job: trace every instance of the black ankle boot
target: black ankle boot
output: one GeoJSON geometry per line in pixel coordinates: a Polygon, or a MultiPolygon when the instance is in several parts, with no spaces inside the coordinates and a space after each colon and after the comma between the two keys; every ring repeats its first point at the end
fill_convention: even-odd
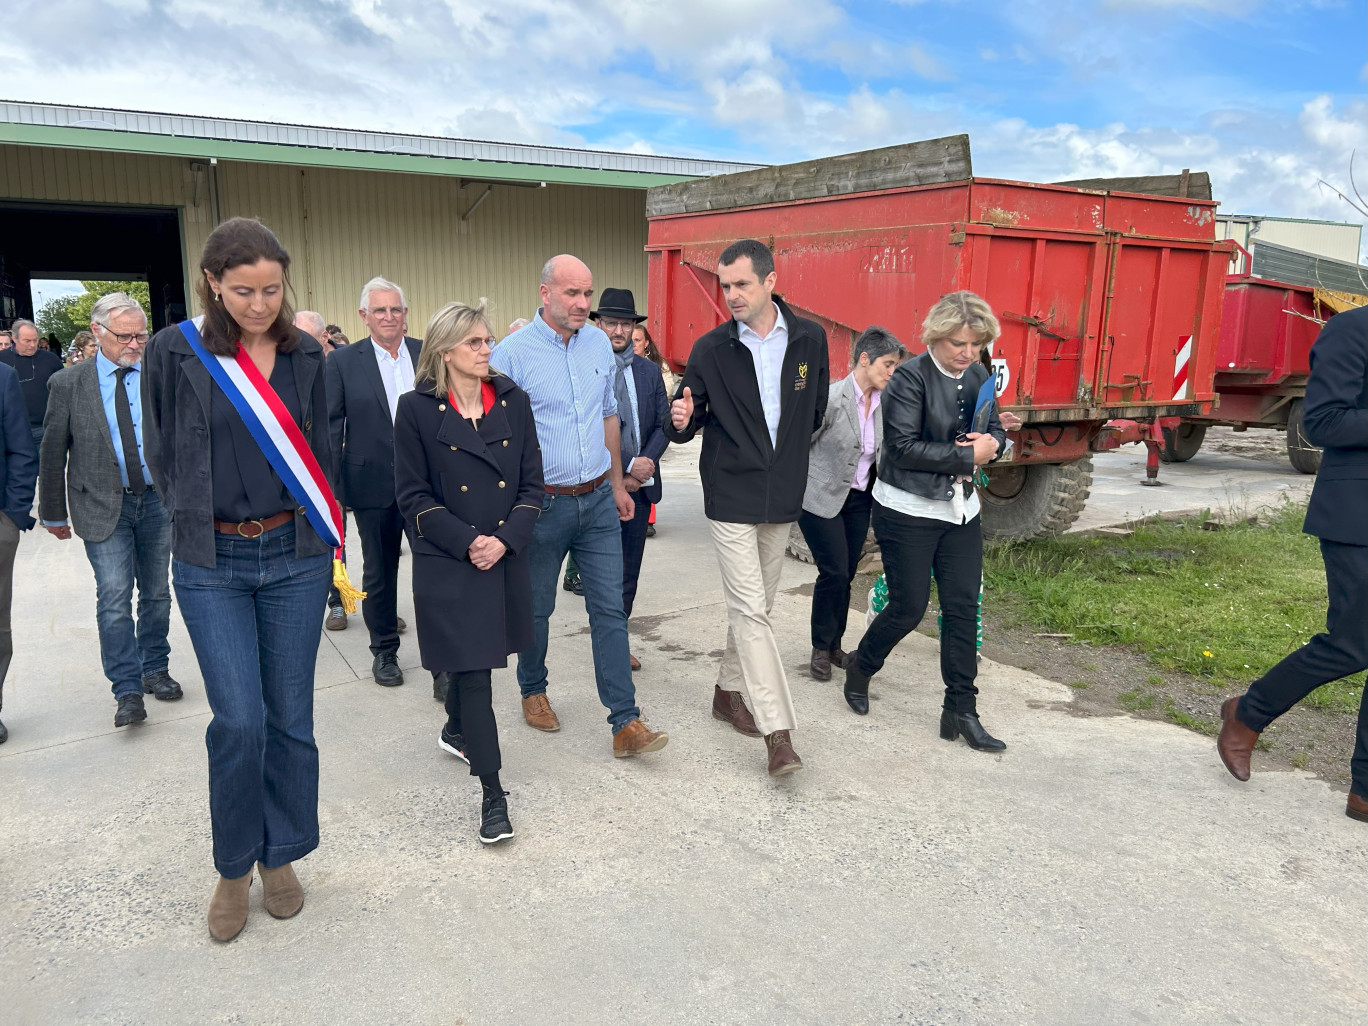
{"type": "Polygon", "coordinates": [[[940,737],[948,741],[953,741],[962,735],[969,746],[975,750],[996,752],[1007,749],[1005,743],[991,736],[982,725],[976,713],[957,713],[945,708],[942,713],[940,728],[940,737]]]}
{"type": "Polygon", "coordinates": [[[856,655],[852,653],[846,661],[845,670],[845,681],[843,691],[845,699],[852,710],[859,715],[866,715],[869,710],[868,691],[871,678],[860,671],[857,665],[856,655]]]}

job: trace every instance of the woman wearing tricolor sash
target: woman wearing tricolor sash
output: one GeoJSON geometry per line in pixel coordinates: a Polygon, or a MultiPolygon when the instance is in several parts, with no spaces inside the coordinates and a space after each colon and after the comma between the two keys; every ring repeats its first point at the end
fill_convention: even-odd
{"type": "Polygon", "coordinates": [[[145,352],[143,389],[145,449],[149,470],[173,521],[172,575],[177,601],[196,653],[213,716],[207,731],[214,863],[220,875],[207,912],[213,939],[231,941],[245,926],[254,864],[262,876],[265,909],[276,918],[288,918],[301,910],[304,892],[290,864],[318,847],[318,754],[313,733],[314,667],[341,514],[321,468],[331,466],[321,346],[294,326],[286,297],[290,257],[269,229],[255,220],[235,217],[216,228],[206,241],[197,291],[204,315],[156,333],[145,352]]]}

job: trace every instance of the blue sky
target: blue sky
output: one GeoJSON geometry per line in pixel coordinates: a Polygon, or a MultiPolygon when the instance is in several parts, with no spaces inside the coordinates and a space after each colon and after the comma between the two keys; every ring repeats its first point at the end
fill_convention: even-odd
{"type": "Polygon", "coordinates": [[[9,98],[728,158],[759,162],[780,162],[968,131],[978,174],[1035,180],[1208,169],[1226,212],[1359,220],[1352,209],[1315,183],[1322,176],[1347,189],[1350,152],[1359,150],[1359,181],[1368,190],[1368,5],[1361,0],[1276,3],[1265,0],[1019,0],[1010,4],[947,0],[586,0],[238,0],[233,6],[207,0],[69,0],[61,4],[11,0],[13,30],[0,43],[0,57],[11,72],[0,90],[9,98]],[[214,54],[187,72],[186,51],[214,54]]]}

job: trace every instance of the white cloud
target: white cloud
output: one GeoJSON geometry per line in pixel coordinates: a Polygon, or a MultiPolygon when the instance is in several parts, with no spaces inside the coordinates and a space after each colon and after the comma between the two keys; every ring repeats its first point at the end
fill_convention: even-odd
{"type": "MultiPolygon", "coordinates": [[[[1144,96],[1145,124],[1132,114],[1112,125],[1032,124],[1015,116],[1019,98],[986,95],[992,84],[973,76],[951,88],[956,62],[913,35],[873,37],[833,0],[449,0],[237,0],[127,0],[117,5],[89,0],[11,0],[0,61],[11,72],[4,91],[20,99],[570,145],[594,144],[639,152],[696,153],[760,161],[792,160],[968,131],[980,174],[1040,181],[1208,169],[1227,212],[1350,219],[1354,212],[1315,183],[1322,176],[1347,190],[1349,155],[1356,147],[1368,159],[1368,113],[1363,102],[1304,96],[1291,111],[1205,80],[1202,71],[1160,82],[1146,77],[1144,45],[1116,28],[1137,23],[1138,0],[1109,0],[1095,17],[1072,4],[1027,0],[1004,6],[1008,35],[977,54],[1011,72],[1011,59],[1060,69],[1060,90],[1087,89],[1095,78],[1144,96]],[[185,69],[190,54],[206,57],[185,69]]],[[[1198,0],[1211,18],[1226,10],[1225,0],[1198,0]]]]}

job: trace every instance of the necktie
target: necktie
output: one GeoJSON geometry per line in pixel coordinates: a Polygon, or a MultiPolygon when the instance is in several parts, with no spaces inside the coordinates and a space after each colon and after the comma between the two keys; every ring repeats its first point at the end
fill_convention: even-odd
{"type": "Polygon", "coordinates": [[[630,347],[625,354],[616,354],[617,371],[615,381],[615,393],[621,425],[621,433],[620,442],[623,474],[628,473],[632,462],[639,453],[639,444],[636,419],[632,411],[626,376],[632,373],[631,367],[632,353],[630,347]]]}
{"type": "Polygon", "coordinates": [[[129,486],[135,495],[142,495],[147,487],[143,472],[130,405],[125,385],[126,375],[134,368],[117,368],[116,373],[116,395],[114,399],[116,418],[129,486]]]}

